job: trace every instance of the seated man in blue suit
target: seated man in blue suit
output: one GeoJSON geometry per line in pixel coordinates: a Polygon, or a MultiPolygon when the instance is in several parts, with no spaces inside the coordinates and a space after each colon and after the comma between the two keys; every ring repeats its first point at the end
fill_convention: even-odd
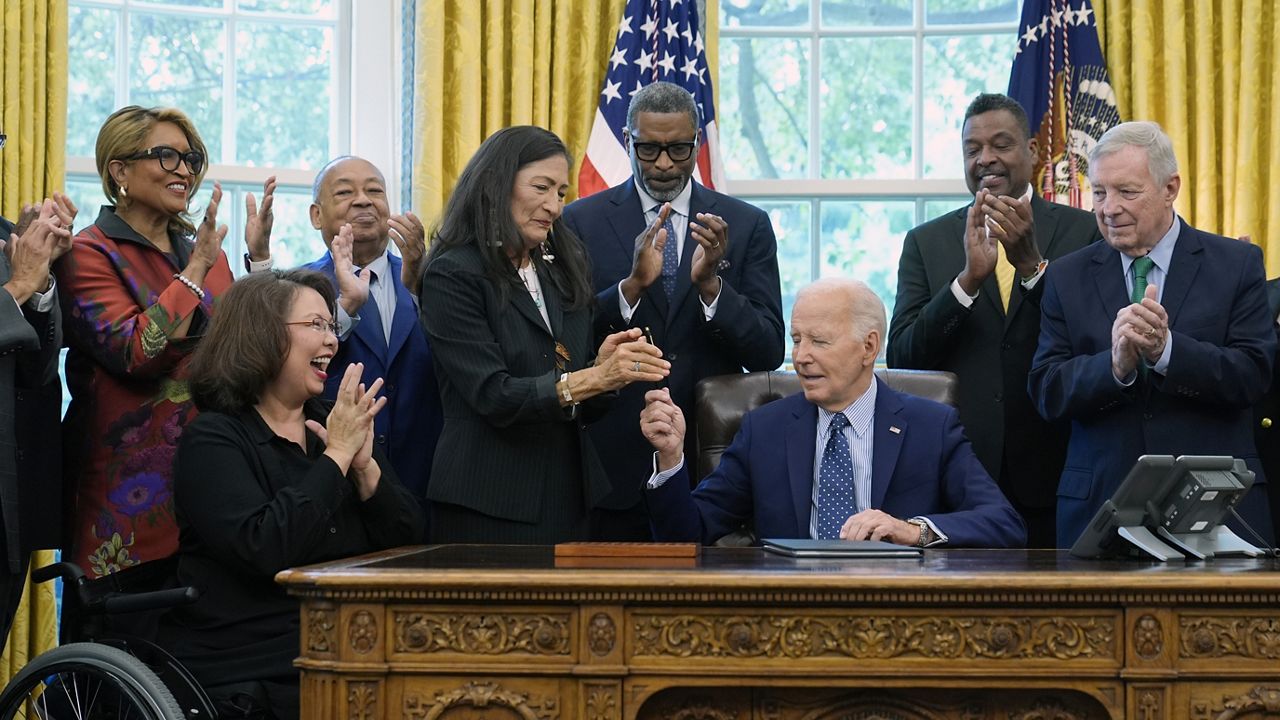
{"type": "Polygon", "coordinates": [[[1197,230],[1180,219],[1173,208],[1181,183],[1172,143],[1157,123],[1128,121],[1107,131],[1091,151],[1088,164],[1095,216],[1104,240],[1070,254],[1049,265],[1041,305],[1040,337],[1029,377],[1029,396],[1045,420],[1072,422],[1067,457],[1057,491],[1058,546],[1070,547],[1142,454],[1228,455],[1243,458],[1256,474],[1254,485],[1237,509],[1264,539],[1271,535],[1265,478],[1254,444],[1251,407],[1262,397],[1270,381],[1276,349],[1275,318],[1268,309],[1262,253],[1257,246],[1197,230]]]}
{"type": "Polygon", "coordinates": [[[1025,524],[977,459],[952,407],[897,392],[873,377],[886,326],[885,306],[863,282],[829,278],[807,286],[797,295],[792,314],[793,361],[804,392],[770,403],[747,414],[718,467],[690,493],[683,455],[685,426],[682,412],[664,389],[648,392],[640,430],[655,449],[655,472],[648,482],[648,504],[657,540],[710,543],[750,522],[759,537],[873,540],[920,546],[1018,547],[1026,544],[1025,524]]]}
{"type": "Polygon", "coordinates": [[[364,363],[362,381],[367,385],[381,376],[388,403],[375,420],[375,440],[389,459],[403,484],[424,502],[436,444],[443,422],[430,348],[419,320],[417,301],[425,249],[425,233],[422,223],[411,213],[391,216],[383,174],[363,158],[347,156],[334,159],[320,170],[314,182],[310,217],[329,251],[304,268],[325,273],[338,289],[339,350],[329,366],[325,397],[333,398],[348,363],[364,363]],[[400,258],[387,250],[393,240],[400,252],[400,258]]]}

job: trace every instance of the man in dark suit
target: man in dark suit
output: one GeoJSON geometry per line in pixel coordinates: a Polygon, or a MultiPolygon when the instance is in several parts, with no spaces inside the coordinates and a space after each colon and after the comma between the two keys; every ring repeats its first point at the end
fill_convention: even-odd
{"type": "MultiPolygon", "coordinates": [[[[1270,480],[1268,484],[1270,510],[1273,523],[1273,546],[1280,545],[1280,473],[1280,361],[1273,363],[1273,372],[1270,387],[1255,409],[1255,441],[1264,471],[1270,480]]],[[[1276,334],[1280,337],[1280,277],[1267,281],[1267,289],[1270,315],[1276,323],[1276,334]]]]}
{"type": "Polygon", "coordinates": [[[56,547],[61,539],[60,435],[61,385],[58,375],[58,359],[62,341],[61,318],[50,264],[70,249],[74,207],[66,197],[56,193],[55,199],[25,210],[17,227],[0,217],[0,337],[0,551],[0,652],[5,645],[24,587],[31,552],[36,549],[56,547]]]}
{"type": "Polygon", "coordinates": [[[429,343],[418,319],[417,301],[425,249],[424,225],[411,213],[391,216],[382,172],[365,159],[348,156],[334,159],[318,172],[313,188],[312,222],[330,251],[303,268],[320,271],[332,279],[339,292],[338,321],[342,343],[330,365],[325,397],[334,397],[346,366],[358,362],[365,364],[361,380],[366,384],[383,377],[388,404],[375,420],[375,440],[387,455],[402,483],[424,502],[437,439],[444,424],[429,343]],[[388,243],[394,240],[401,257],[388,252],[388,243]]]}
{"type": "Polygon", "coordinates": [[[1073,544],[1101,504],[1110,497],[1139,456],[1146,454],[1228,455],[1243,458],[1256,474],[1254,486],[1238,508],[1255,531],[1269,538],[1271,527],[1266,497],[1267,481],[1258,459],[1251,430],[1252,410],[1270,381],[1276,349],[1275,317],[1268,310],[1261,253],[1257,246],[1195,230],[1172,210],[1181,185],[1171,141],[1156,123],[1130,121],[1106,132],[1089,155],[1089,173],[1097,222],[1105,240],[1056,261],[1046,274],[1039,344],[1029,376],[1029,392],[1038,410],[1047,420],[1072,422],[1068,453],[1058,490],[1058,540],[1062,547],[1073,544]]]}
{"type": "Polygon", "coordinates": [[[961,421],[978,457],[1026,522],[1029,547],[1055,547],[1054,521],[1057,479],[1061,472],[1068,436],[1066,423],[1047,423],[1037,414],[1026,392],[1026,379],[1038,337],[1043,274],[1049,263],[1098,239],[1097,226],[1088,212],[1048,202],[1033,193],[1031,179],[1038,148],[1021,105],[1003,94],[981,94],[969,104],[961,133],[966,183],[975,197],[974,202],[908,231],[901,254],[895,307],[886,359],[890,367],[952,371],[958,376],[958,404],[961,421]]]}
{"type": "MultiPolygon", "coordinates": [[[[691,182],[699,143],[699,111],[691,95],[675,84],[656,81],[633,94],[624,134],[633,169],[631,180],[567,206],[563,221],[583,240],[590,258],[598,298],[597,337],[634,327],[647,328],[672,366],[667,386],[674,401],[692,418],[695,383],[708,376],[773,369],[782,363],[784,350],[780,288],[775,236],[768,216],[762,210],[691,182]]],[[[644,462],[650,451],[635,421],[644,404],[644,388],[637,383],[622,390],[611,411],[590,430],[601,453],[614,489],[593,514],[593,538],[600,540],[646,540],[651,534],[643,504],[644,462]]],[[[691,455],[695,452],[696,433],[691,427],[686,443],[691,455]]]]}
{"type": "Polygon", "coordinates": [[[804,392],[765,405],[745,415],[740,429],[715,470],[690,494],[683,462],[684,416],[665,390],[649,391],[640,425],[656,451],[647,495],[657,539],[710,543],[750,521],[758,537],[879,540],[905,545],[1003,547],[1022,547],[1026,539],[1023,522],[974,455],[953,408],[893,391],[872,374],[886,326],[883,303],[863,282],[831,278],[810,285],[798,294],[792,314],[793,360],[804,392]]]}

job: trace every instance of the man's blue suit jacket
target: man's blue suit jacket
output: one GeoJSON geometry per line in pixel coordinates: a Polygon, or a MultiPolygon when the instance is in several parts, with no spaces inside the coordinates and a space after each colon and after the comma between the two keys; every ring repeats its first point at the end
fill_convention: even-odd
{"type": "MultiPolygon", "coordinates": [[[[362,317],[348,337],[339,344],[339,349],[329,368],[324,396],[331,399],[335,396],[345,368],[356,361],[364,363],[362,381],[367,385],[380,376],[385,381],[382,392],[389,401],[375,419],[375,440],[391,462],[402,484],[424,502],[437,440],[443,425],[441,406],[431,353],[425,333],[420,324],[415,300],[401,282],[401,259],[394,255],[389,255],[396,295],[396,310],[392,321],[390,344],[386,342],[380,322],[361,309],[362,317]]],[[[332,256],[327,252],[323,257],[302,267],[326,274],[337,288],[332,256]]],[[[365,305],[373,303],[372,294],[365,305]]]]}
{"type": "MultiPolygon", "coordinates": [[[[809,538],[818,413],[817,407],[798,394],[766,404],[744,416],[741,428],[715,468],[691,493],[685,470],[648,492],[648,503],[656,540],[711,543],[750,522],[758,538],[809,538]]],[[[949,546],[988,547],[1020,547],[1026,544],[1024,523],[975,456],[952,407],[893,391],[879,379],[873,422],[874,431],[871,506],[901,519],[926,515],[949,540],[949,546]]]]}
{"type": "Polygon", "coordinates": [[[1251,425],[1252,407],[1269,386],[1277,336],[1268,307],[1260,248],[1248,243],[1199,231],[1182,222],[1160,299],[1168,315],[1172,348],[1166,375],[1151,372],[1127,388],[1116,383],[1111,368],[1111,329],[1117,313],[1130,303],[1120,253],[1106,243],[1096,243],[1051,263],[1046,275],[1039,343],[1029,376],[1029,392],[1041,415],[1050,421],[1064,419],[1072,422],[1067,458],[1058,486],[1058,546],[1070,548],[1102,503],[1110,497],[1141,454],[1229,455],[1245,459],[1256,475],[1254,490],[1240,503],[1240,512],[1258,532],[1271,537],[1264,478],[1255,447],[1251,425]]]}
{"type": "MultiPolygon", "coordinates": [[[[595,325],[598,336],[637,327],[647,327],[673,367],[666,383],[674,402],[683,409],[690,425],[686,444],[690,457],[696,456],[696,429],[693,425],[695,384],[705,377],[778,368],[784,358],[784,334],[776,240],[769,217],[761,209],[693,183],[689,217],[702,213],[718,214],[728,225],[728,250],[721,267],[722,289],[713,320],[707,321],[689,274],[696,241],[687,230],[675,290],[670,303],[658,281],[648,288],[629,324],[622,317],[617,285],[632,272],[635,239],[647,227],[635,183],[630,178],[622,184],[570,204],[564,211],[564,223],[580,237],[589,255],[598,302],[595,325]]],[[[614,488],[600,507],[624,510],[641,503],[650,446],[639,432],[639,415],[644,405],[643,395],[652,385],[637,382],[621,390],[610,411],[590,429],[595,446],[610,451],[601,454],[614,488]]]]}

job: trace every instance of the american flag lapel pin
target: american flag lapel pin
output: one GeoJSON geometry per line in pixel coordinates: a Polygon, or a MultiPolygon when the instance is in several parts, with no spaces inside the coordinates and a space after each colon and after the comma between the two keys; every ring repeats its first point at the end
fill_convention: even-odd
{"type": "Polygon", "coordinates": [[[896,426],[890,426],[889,429],[890,432],[896,434],[900,434],[901,432],[900,428],[896,426]]]}

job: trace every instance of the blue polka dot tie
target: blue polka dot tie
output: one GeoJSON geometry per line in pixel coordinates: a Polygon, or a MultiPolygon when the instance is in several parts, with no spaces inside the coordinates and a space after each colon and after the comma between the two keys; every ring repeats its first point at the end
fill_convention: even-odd
{"type": "Polygon", "coordinates": [[[829,427],[829,437],[824,450],[819,471],[818,518],[817,527],[819,539],[838,539],[841,528],[846,520],[856,512],[856,506],[850,446],[842,430],[850,424],[843,412],[832,416],[829,427]]]}
{"type": "Polygon", "coordinates": [[[667,233],[667,237],[663,253],[663,261],[661,278],[664,291],[668,299],[672,296],[675,290],[680,260],[674,226],[671,219],[673,213],[669,213],[663,227],[667,233]]]}

